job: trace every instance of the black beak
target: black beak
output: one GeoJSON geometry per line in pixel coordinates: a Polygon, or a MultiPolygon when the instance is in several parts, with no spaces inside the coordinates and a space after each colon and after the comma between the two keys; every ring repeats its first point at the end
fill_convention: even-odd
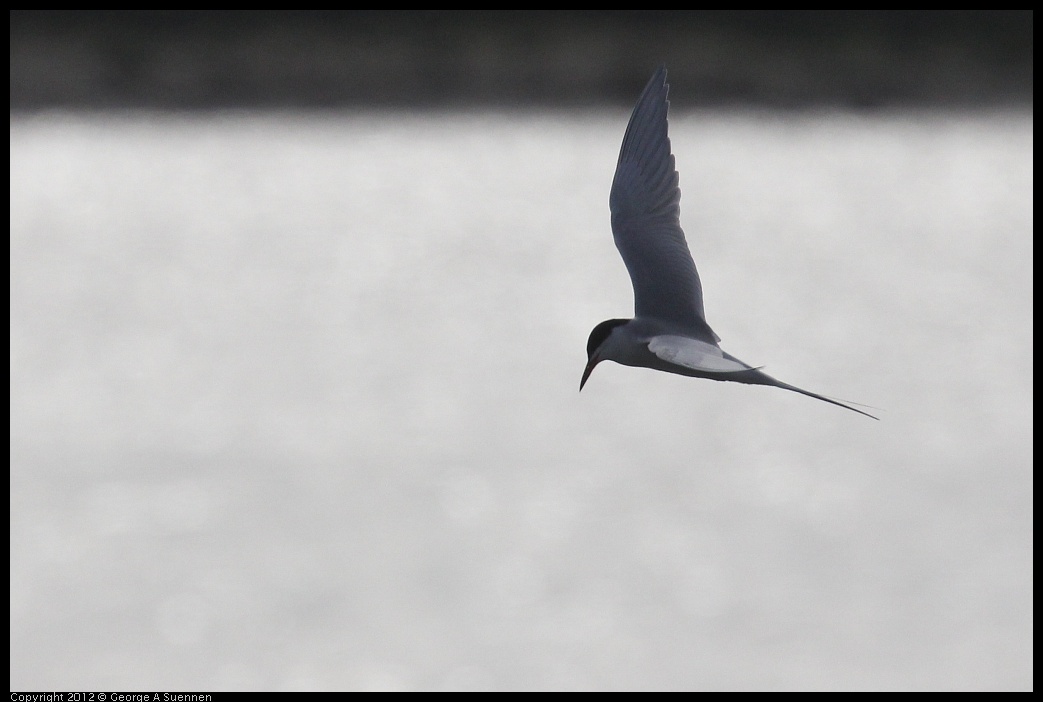
{"type": "Polygon", "coordinates": [[[599,363],[600,360],[596,355],[591,357],[587,364],[583,373],[580,385],[580,392],[583,388],[596,365],[599,363]]]}

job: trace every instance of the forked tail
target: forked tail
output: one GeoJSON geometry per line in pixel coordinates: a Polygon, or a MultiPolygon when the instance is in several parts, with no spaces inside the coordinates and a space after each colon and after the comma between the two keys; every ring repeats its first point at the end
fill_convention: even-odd
{"type": "Polygon", "coordinates": [[[762,372],[758,372],[759,376],[768,382],[762,382],[766,385],[770,385],[805,395],[837,406],[842,407],[879,421],[879,418],[866,412],[839,401],[780,381],[762,372]]]}

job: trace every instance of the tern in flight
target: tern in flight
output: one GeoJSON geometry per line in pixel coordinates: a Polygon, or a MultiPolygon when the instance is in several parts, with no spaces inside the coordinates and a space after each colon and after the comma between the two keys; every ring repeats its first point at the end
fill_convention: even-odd
{"type": "Polygon", "coordinates": [[[592,330],[587,343],[588,360],[580,384],[581,390],[597,364],[605,360],[699,378],[778,387],[836,405],[875,419],[872,415],[838,401],[779,381],[719,348],[719,338],[705,321],[701,283],[679,221],[679,180],[668,136],[668,88],[665,65],[653,75],[637,102],[625,132],[610,193],[611,224],[615,243],[631,277],[635,300],[635,318],[604,320],[592,330]]]}

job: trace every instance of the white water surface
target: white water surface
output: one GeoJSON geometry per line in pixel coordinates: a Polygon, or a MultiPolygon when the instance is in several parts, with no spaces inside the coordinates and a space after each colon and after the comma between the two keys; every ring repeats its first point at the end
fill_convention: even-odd
{"type": "Polygon", "coordinates": [[[790,384],[880,408],[881,422],[797,394],[602,364],[578,394],[588,332],[601,320],[633,313],[629,279],[612,243],[606,199],[628,111],[589,112],[12,116],[11,132],[11,688],[16,690],[433,689],[1032,689],[1033,131],[1032,113],[876,115],[673,112],[670,129],[681,179],[682,223],[703,279],[707,317],[728,351],[790,384]]]}

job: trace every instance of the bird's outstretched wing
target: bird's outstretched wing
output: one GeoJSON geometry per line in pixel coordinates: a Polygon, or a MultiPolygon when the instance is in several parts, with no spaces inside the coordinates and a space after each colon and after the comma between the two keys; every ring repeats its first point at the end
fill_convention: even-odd
{"type": "Polygon", "coordinates": [[[630,274],[635,294],[635,317],[655,318],[669,322],[695,337],[714,344],[719,340],[705,321],[700,280],[679,222],[680,193],[677,174],[668,136],[668,90],[665,67],[661,67],[647,84],[632,113],[621,147],[610,195],[611,222],[615,242],[630,274]]]}
{"type": "Polygon", "coordinates": [[[751,366],[722,350],[716,345],[682,336],[660,335],[649,339],[648,349],[657,358],[668,363],[668,367],[658,366],[659,369],[686,375],[694,375],[721,381],[731,381],[747,384],[773,386],[801,394],[842,407],[874,419],[878,417],[843,402],[782,382],[763,372],[760,368],[751,366]]]}
{"type": "Polygon", "coordinates": [[[721,350],[717,345],[686,337],[670,335],[658,335],[648,341],[648,349],[661,360],[684,368],[707,373],[732,373],[758,370],[721,350]]]}

